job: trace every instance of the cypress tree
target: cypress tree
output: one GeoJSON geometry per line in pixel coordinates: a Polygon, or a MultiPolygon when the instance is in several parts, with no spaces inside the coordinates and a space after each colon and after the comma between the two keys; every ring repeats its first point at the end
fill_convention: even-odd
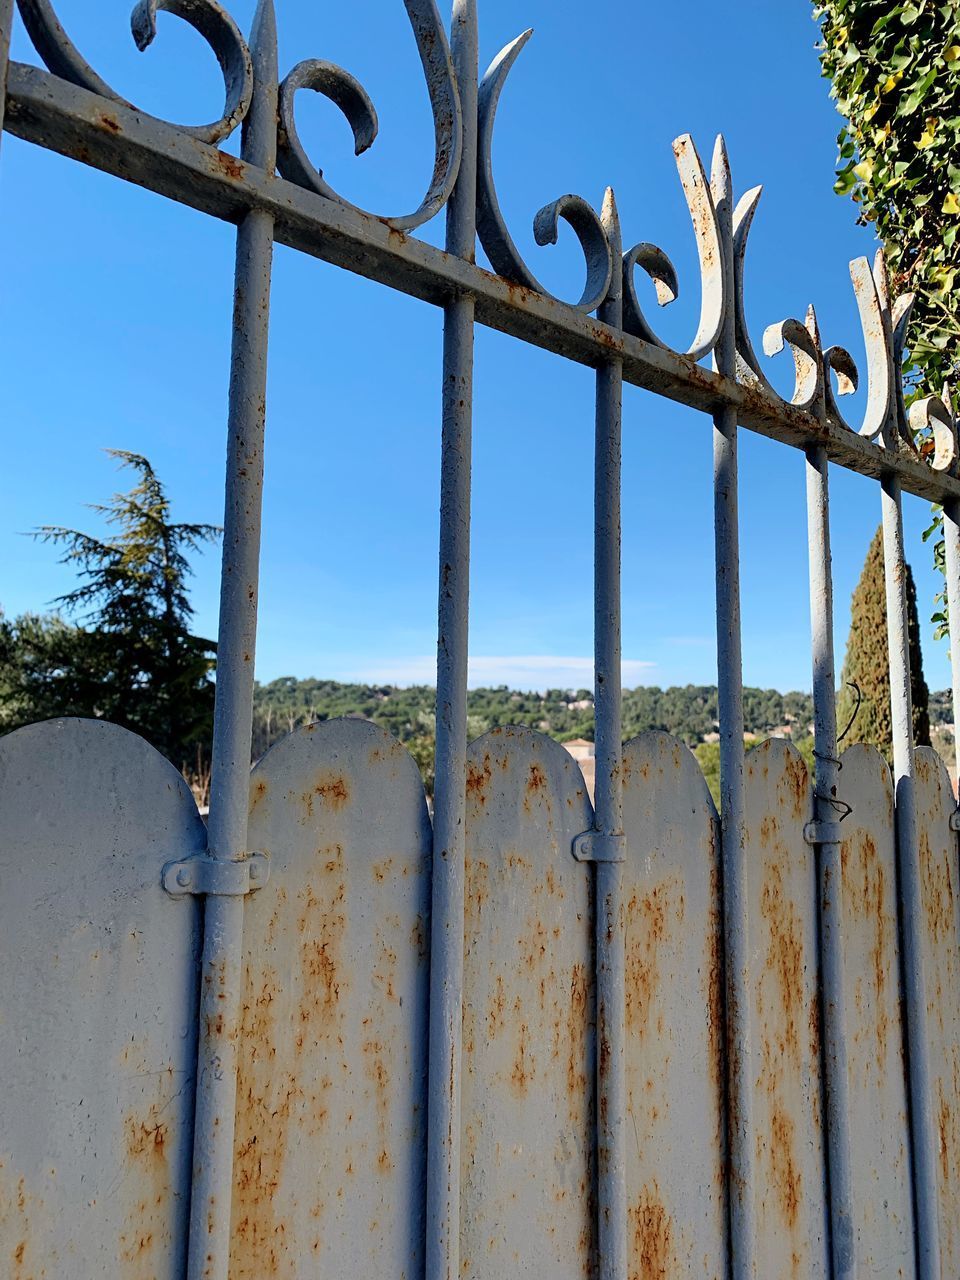
{"type": "MultiPolygon", "coordinates": [[[[841,733],[855,716],[842,745],[858,742],[873,744],[892,763],[892,726],[882,529],[878,528],[869,548],[861,576],[852,598],[850,630],[837,709],[838,729],[841,733]],[[854,684],[860,689],[861,703],[854,717],[857,700],[854,684]]],[[[923,675],[915,583],[908,564],[906,570],[907,612],[914,740],[917,745],[929,745],[928,691],[923,675]]]]}

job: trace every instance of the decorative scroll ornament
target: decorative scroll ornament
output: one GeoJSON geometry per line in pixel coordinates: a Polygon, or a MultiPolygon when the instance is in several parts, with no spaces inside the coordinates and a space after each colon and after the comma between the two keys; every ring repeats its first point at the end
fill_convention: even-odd
{"type": "MultiPolygon", "coordinates": [[[[253,89],[253,71],[249,50],[234,20],[216,0],[139,0],[132,13],[131,24],[134,40],[141,51],[147,50],[157,35],[157,12],[167,12],[187,22],[208,44],[218,59],[225,85],[225,107],[220,119],[208,125],[184,127],[182,131],[207,143],[215,144],[227,138],[245,118],[250,105],[253,89]]],[[[37,51],[47,67],[53,74],[110,101],[129,107],[127,100],[113,90],[87,63],[67,35],[49,0],[17,0],[24,23],[37,51]]]]}
{"type": "MultiPolygon", "coordinates": [[[[462,156],[463,128],[461,105],[448,39],[434,0],[404,0],[425,74],[433,114],[435,134],[435,164],[430,186],[419,207],[411,214],[383,219],[399,230],[410,231],[428,221],[446,204],[456,183],[462,156]]],[[[280,87],[280,129],[278,166],[283,177],[329,199],[357,208],[344,199],[324,180],[322,171],[311,163],[296,128],[295,96],[300,89],[308,89],[324,95],[340,109],[352,127],[357,156],[372,147],[380,128],[375,108],[362,85],[344,69],[327,61],[307,60],[297,64],[280,87]]]]}
{"type": "Polygon", "coordinates": [[[863,422],[858,430],[845,420],[836,398],[856,391],[860,381],[856,363],[847,349],[835,345],[823,351],[814,311],[810,307],[805,324],[793,319],[768,327],[762,344],[769,357],[791,346],[796,372],[794,391],[789,401],[784,401],[764,375],[750,338],[744,307],[744,269],[747,241],[762,190],[759,186],[743,195],[734,213],[734,293],[738,378],[777,400],[798,408],[815,410],[828,421],[871,440],[881,438],[888,450],[904,446],[916,452],[904,403],[901,372],[913,295],[900,296],[891,306],[887,273],[882,251],[877,254],[872,270],[867,258],[856,259],[849,266],[864,337],[867,363],[867,402],[863,422]]]}
{"type": "MultiPolygon", "coordinates": [[[[722,238],[709,182],[690,134],[674,140],[673,148],[678,170],[696,238],[701,276],[701,312],[697,332],[685,354],[696,362],[708,355],[715,346],[721,331],[726,305],[722,238]]],[[[658,246],[642,241],[632,248],[623,258],[624,329],[663,350],[672,350],[657,337],[644,316],[635,287],[634,270],[639,266],[654,282],[658,304],[663,307],[677,299],[679,291],[677,273],[670,259],[658,246]]]]}
{"type": "Polygon", "coordinates": [[[920,451],[926,456],[930,454],[930,465],[934,471],[957,475],[958,447],[958,421],[954,406],[951,387],[947,383],[943,389],[941,397],[929,396],[916,401],[909,408],[908,420],[910,428],[916,437],[930,443],[920,451]]]}
{"type": "MultiPolygon", "coordinates": [[[[479,91],[479,149],[477,225],[481,243],[496,273],[515,284],[547,296],[552,296],[527,266],[509,232],[500,207],[493,175],[492,148],[497,109],[504,85],[513,66],[533,32],[529,29],[501,51],[484,76],[479,91]]],[[[557,243],[560,219],[566,221],[576,234],[586,258],[587,280],[576,309],[589,314],[601,305],[609,292],[613,271],[611,248],[599,215],[581,196],[567,194],[541,209],[534,221],[534,234],[537,244],[543,246],[557,243]]]]}

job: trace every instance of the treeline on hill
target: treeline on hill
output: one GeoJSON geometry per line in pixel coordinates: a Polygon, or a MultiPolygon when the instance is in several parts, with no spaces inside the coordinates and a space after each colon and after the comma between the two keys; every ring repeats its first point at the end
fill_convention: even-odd
{"type": "MultiPolygon", "coordinates": [[[[340,716],[362,716],[383,726],[409,749],[432,784],[435,719],[435,690],[428,686],[364,685],[288,677],[257,686],[255,697],[254,754],[258,759],[273,743],[299,726],[340,716]]],[[[471,690],[468,697],[468,730],[471,740],[492,728],[509,724],[528,725],[562,741],[594,737],[594,694],[587,689],[520,692],[501,686],[471,690]]],[[[692,747],[711,747],[719,717],[717,687],[692,685],[664,689],[648,686],[623,691],[623,732],[627,739],[654,728],[669,732],[692,747]]],[[[748,688],[743,691],[746,731],[758,737],[777,732],[801,742],[809,736],[813,712],[810,694],[748,688]]]]}

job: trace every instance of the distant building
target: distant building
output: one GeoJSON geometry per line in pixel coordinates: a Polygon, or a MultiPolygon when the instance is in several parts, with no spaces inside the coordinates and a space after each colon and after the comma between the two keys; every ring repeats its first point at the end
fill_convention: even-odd
{"type": "Polygon", "coordinates": [[[596,762],[595,757],[595,744],[581,738],[566,742],[562,745],[578,763],[582,772],[588,794],[592,803],[594,799],[596,762]]]}

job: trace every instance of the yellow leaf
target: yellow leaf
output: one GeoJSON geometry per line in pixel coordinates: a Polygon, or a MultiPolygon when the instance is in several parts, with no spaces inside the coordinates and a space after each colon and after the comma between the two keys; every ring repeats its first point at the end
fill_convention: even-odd
{"type": "Polygon", "coordinates": [[[903,76],[903,70],[891,74],[885,82],[880,91],[881,95],[888,93],[898,85],[903,76]]]}
{"type": "Polygon", "coordinates": [[[946,48],[943,55],[945,61],[951,63],[960,59],[960,45],[953,45],[946,48]]]}
{"type": "Polygon", "coordinates": [[[942,213],[955,214],[960,213],[960,198],[956,193],[950,192],[945,198],[942,207],[942,213]]]}
{"type": "Polygon", "coordinates": [[[873,166],[870,160],[865,160],[854,166],[853,172],[861,182],[867,183],[871,180],[873,173],[873,166]]]}
{"type": "Polygon", "coordinates": [[[878,147],[882,146],[890,135],[891,129],[890,121],[882,128],[874,131],[873,136],[874,144],[878,147]]]}
{"type": "Polygon", "coordinates": [[[920,138],[915,145],[917,149],[922,150],[927,149],[932,146],[935,140],[937,126],[939,122],[938,118],[934,117],[929,117],[926,122],[926,128],[920,138]]]}

